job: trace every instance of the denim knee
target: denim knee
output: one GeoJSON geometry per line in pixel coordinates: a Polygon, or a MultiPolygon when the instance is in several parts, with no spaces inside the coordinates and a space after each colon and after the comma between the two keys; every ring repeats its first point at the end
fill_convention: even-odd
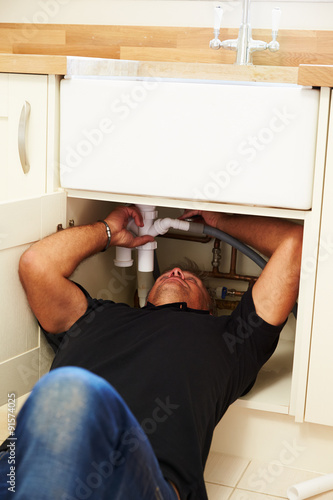
{"type": "Polygon", "coordinates": [[[52,417],[59,415],[59,413],[66,414],[85,410],[97,391],[100,384],[102,385],[106,382],[88,371],[77,367],[64,367],[52,371],[43,377],[35,386],[31,394],[31,398],[34,402],[40,412],[46,415],[52,411],[52,417]]]}
{"type": "Polygon", "coordinates": [[[18,416],[17,422],[19,427],[20,422],[24,423],[25,430],[39,436],[39,439],[49,442],[54,438],[58,453],[67,448],[72,437],[78,439],[79,435],[85,436],[98,420],[98,414],[105,391],[113,393],[113,388],[103,379],[82,368],[72,367],[64,367],[52,371],[46,375],[37,383],[23,408],[18,416]]]}

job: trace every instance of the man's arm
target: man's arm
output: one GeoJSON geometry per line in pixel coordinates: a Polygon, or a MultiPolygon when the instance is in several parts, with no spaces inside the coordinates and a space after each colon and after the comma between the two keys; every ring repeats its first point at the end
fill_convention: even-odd
{"type": "MultiPolygon", "coordinates": [[[[51,333],[59,333],[67,330],[85,313],[87,306],[86,297],[78,287],[68,279],[83,260],[103,250],[107,243],[106,224],[99,222],[92,224],[65,229],[41,240],[32,245],[21,257],[19,265],[19,275],[31,308],[38,320],[45,330],[51,333]]],[[[111,229],[111,238],[110,245],[132,248],[146,243],[154,239],[150,236],[134,237],[126,228],[129,217],[133,217],[138,227],[143,225],[142,217],[137,207],[119,207],[108,215],[105,220],[111,229]]]]}
{"type": "Polygon", "coordinates": [[[199,214],[203,217],[206,223],[229,234],[271,258],[253,287],[253,298],[257,314],[266,321],[274,325],[278,325],[284,322],[294,305],[298,295],[301,262],[303,227],[286,220],[263,217],[224,214],[215,212],[187,211],[182,218],[199,214]]]}

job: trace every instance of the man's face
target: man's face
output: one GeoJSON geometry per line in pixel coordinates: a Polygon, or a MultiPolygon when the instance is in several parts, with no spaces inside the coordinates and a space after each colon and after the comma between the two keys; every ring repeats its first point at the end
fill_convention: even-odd
{"type": "Polygon", "coordinates": [[[205,310],[210,310],[210,298],[207,290],[200,279],[193,274],[187,271],[182,271],[180,268],[176,267],[171,270],[164,273],[157,279],[148,296],[147,300],[151,303],[156,306],[177,302],[186,302],[189,308],[205,310]]]}

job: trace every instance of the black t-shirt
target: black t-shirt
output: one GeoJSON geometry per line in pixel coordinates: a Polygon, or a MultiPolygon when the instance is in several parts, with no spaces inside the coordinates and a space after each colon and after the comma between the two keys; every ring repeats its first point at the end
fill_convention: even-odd
{"type": "Polygon", "coordinates": [[[141,309],[132,308],[125,304],[93,299],[87,293],[88,307],[86,312],[65,334],[45,335],[57,352],[51,369],[66,366],[80,366],[106,379],[122,396],[148,436],[165,477],[176,484],[182,500],[207,500],[203,472],[211,442],[214,428],[230,405],[253,385],[258,371],[274,352],[282,326],[277,327],[268,324],[256,315],[251,290],[245,293],[237,309],[229,316],[215,317],[204,311],[189,309],[184,302],[155,307],[151,303],[141,309]]]}

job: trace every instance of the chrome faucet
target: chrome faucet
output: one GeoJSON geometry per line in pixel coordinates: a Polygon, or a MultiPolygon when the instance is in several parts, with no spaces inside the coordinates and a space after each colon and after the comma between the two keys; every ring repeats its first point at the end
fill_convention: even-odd
{"type": "Polygon", "coordinates": [[[275,52],[279,50],[279,42],[277,42],[277,38],[281,13],[281,8],[274,8],[272,12],[272,38],[271,42],[267,43],[263,41],[252,39],[252,31],[250,21],[250,0],[243,0],[243,10],[242,21],[239,30],[238,38],[229,40],[219,41],[219,34],[222,21],[223,11],[221,3],[215,7],[214,18],[214,38],[210,42],[210,48],[217,50],[222,48],[229,50],[237,51],[237,55],[235,64],[242,65],[252,65],[252,53],[256,51],[270,50],[271,52],[275,52]]]}

